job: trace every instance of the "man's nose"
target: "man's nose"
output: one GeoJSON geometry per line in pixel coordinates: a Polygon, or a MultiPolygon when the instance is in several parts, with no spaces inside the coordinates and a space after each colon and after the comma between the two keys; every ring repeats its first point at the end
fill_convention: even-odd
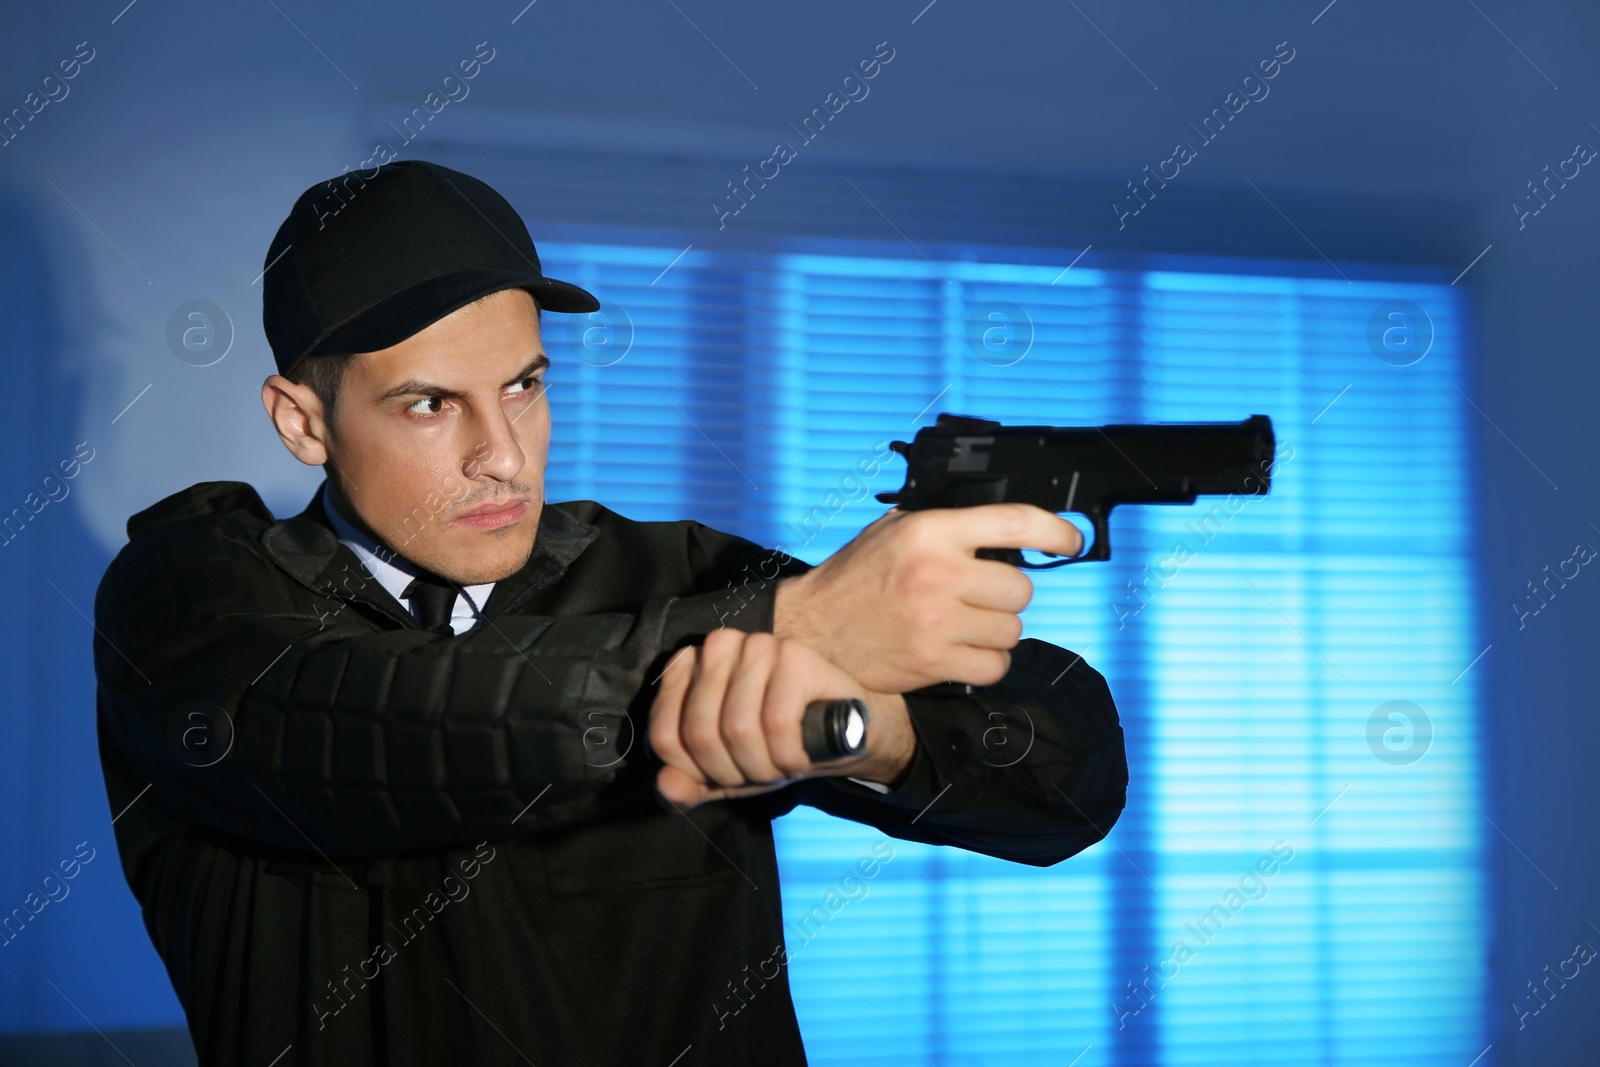
{"type": "Polygon", "coordinates": [[[499,480],[511,480],[523,469],[526,459],[503,407],[497,407],[476,422],[473,451],[464,461],[464,473],[469,477],[486,474],[499,480]]]}

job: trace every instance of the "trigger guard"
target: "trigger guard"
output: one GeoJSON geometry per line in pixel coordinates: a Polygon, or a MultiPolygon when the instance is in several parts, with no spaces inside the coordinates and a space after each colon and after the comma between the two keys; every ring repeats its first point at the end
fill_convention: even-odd
{"type": "Polygon", "coordinates": [[[977,552],[978,558],[994,559],[1027,570],[1053,569],[1067,564],[1083,562],[1089,559],[1093,546],[1078,555],[1062,558],[1049,563],[1035,563],[1027,561],[1020,549],[1011,548],[999,549],[980,548],[977,552]]]}
{"type": "Polygon", "coordinates": [[[1019,568],[1031,570],[1052,569],[1065,565],[1084,562],[1089,558],[1089,553],[1085,552],[1077,556],[1067,557],[1048,563],[1031,563],[1022,558],[1014,562],[1019,568]]]}

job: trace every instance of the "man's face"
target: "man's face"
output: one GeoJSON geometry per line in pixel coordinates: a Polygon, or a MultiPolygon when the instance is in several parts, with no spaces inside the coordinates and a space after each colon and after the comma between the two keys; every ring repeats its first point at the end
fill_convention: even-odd
{"type": "Polygon", "coordinates": [[[519,571],[531,554],[541,511],[551,422],[543,381],[548,360],[543,350],[534,300],[526,290],[508,288],[454,312],[391,348],[350,357],[331,425],[322,428],[337,506],[401,555],[465,586],[498,580],[519,571]]]}

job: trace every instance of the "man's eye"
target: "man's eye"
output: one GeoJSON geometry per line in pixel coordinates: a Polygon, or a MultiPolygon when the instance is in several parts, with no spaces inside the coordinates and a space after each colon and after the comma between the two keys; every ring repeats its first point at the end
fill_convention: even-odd
{"type": "Polygon", "coordinates": [[[422,404],[432,405],[435,404],[442,404],[444,398],[438,397],[422,397],[408,405],[407,411],[417,414],[437,414],[437,408],[431,408],[425,411],[419,409],[417,405],[422,404]]]}
{"type": "Polygon", "coordinates": [[[542,378],[535,376],[531,376],[521,380],[520,382],[513,386],[509,387],[508,391],[515,392],[532,392],[536,393],[544,384],[542,378]]]}

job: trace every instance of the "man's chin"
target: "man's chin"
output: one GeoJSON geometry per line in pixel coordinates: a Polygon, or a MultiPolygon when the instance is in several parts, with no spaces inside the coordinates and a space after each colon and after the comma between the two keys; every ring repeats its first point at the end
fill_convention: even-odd
{"type": "Polygon", "coordinates": [[[451,542],[446,548],[448,569],[435,568],[441,574],[459,573],[464,576],[453,579],[464,585],[475,585],[498,581],[516,573],[526,566],[534,547],[536,523],[525,516],[518,524],[493,531],[473,529],[452,530],[451,542]]]}

